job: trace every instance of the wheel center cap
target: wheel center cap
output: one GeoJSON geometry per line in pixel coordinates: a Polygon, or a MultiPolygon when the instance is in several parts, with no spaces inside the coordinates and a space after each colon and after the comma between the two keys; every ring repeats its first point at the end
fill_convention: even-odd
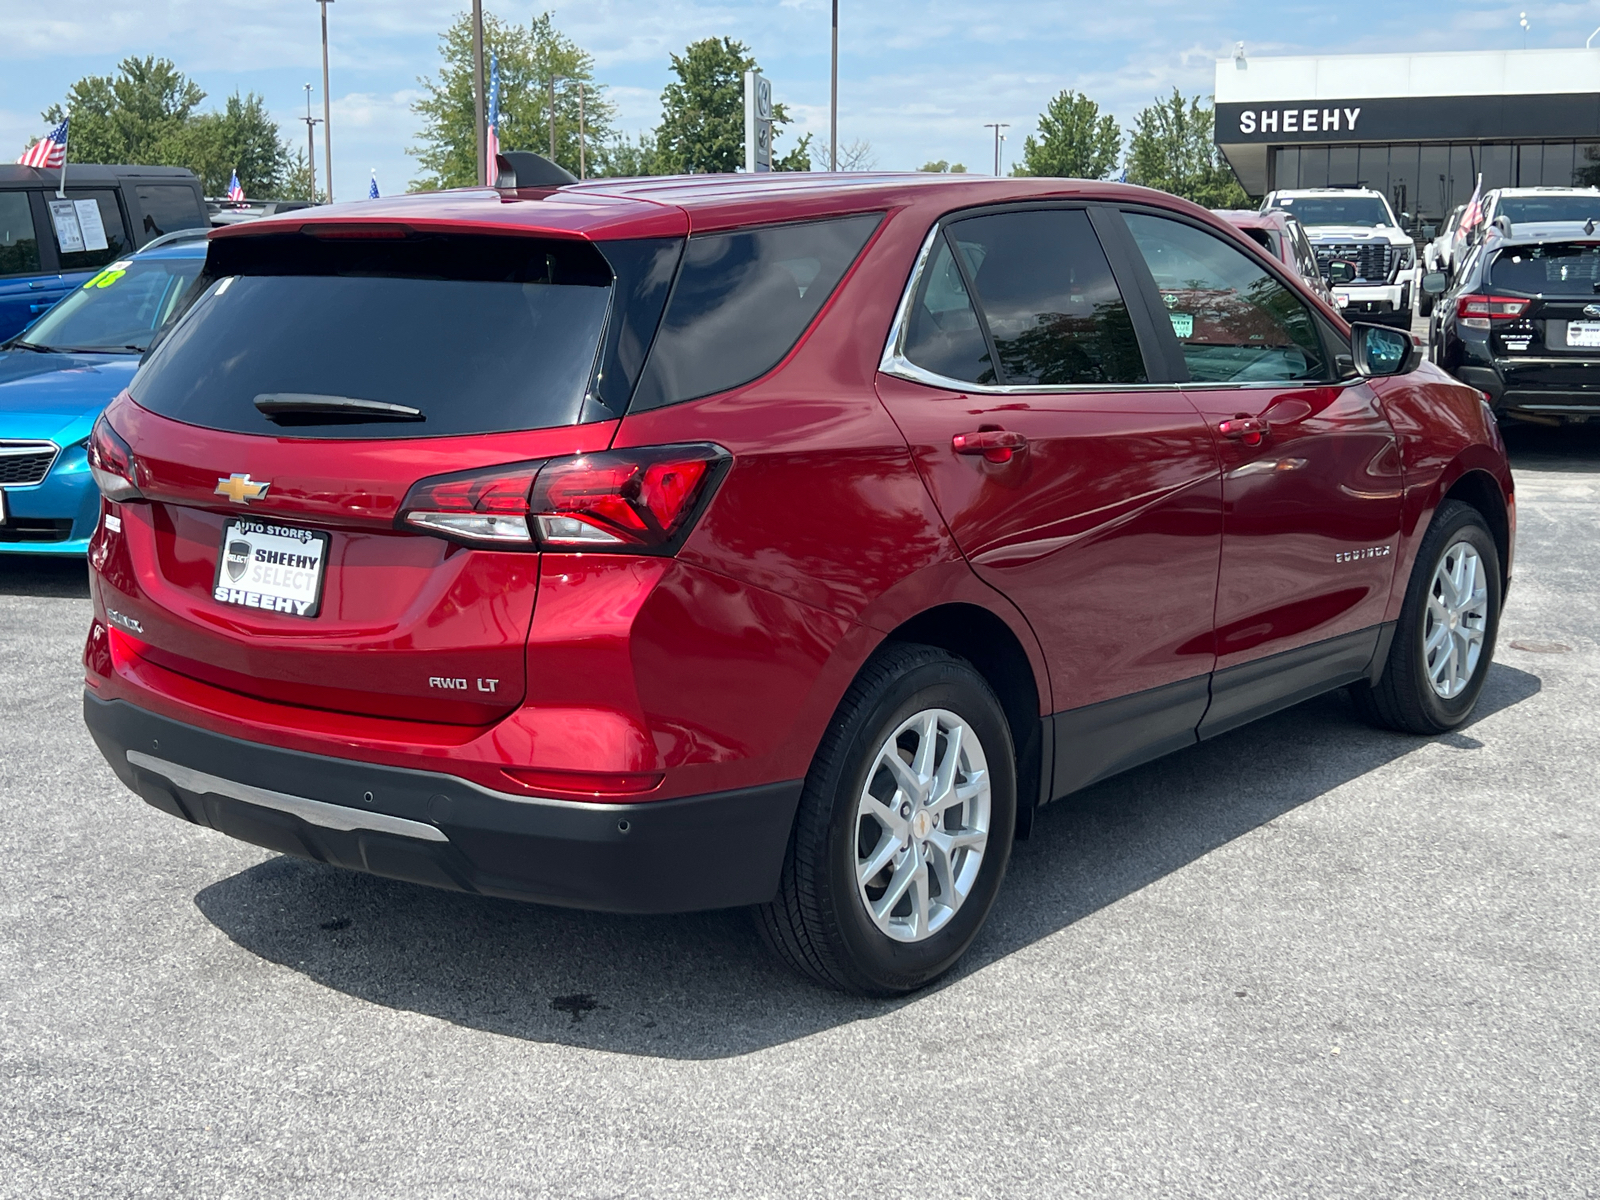
{"type": "Polygon", "coordinates": [[[913,816],[911,824],[913,834],[919,840],[924,840],[930,835],[935,826],[935,817],[928,809],[919,809],[913,816]]]}

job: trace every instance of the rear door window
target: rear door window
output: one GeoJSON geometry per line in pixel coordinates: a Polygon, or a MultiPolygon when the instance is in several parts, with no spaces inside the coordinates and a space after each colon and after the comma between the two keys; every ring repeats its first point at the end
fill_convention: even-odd
{"type": "Polygon", "coordinates": [[[182,229],[208,227],[209,219],[193,188],[188,186],[159,184],[138,184],[135,189],[140,210],[144,241],[182,229]]]}
{"type": "Polygon", "coordinates": [[[60,254],[60,269],[64,272],[98,269],[131,252],[133,248],[124,223],[116,192],[110,189],[78,190],[68,188],[64,201],[51,192],[45,196],[60,254]]]}
{"type": "Polygon", "coordinates": [[[1192,381],[1234,383],[1319,380],[1328,377],[1323,352],[1312,313],[1299,295],[1242,252],[1212,234],[1176,220],[1140,213],[1125,213],[1126,222],[1159,291],[1192,381]]]}
{"type": "Polygon", "coordinates": [[[1148,376],[1128,310],[1085,210],[1055,209],[994,214],[953,222],[947,231],[982,314],[998,358],[1000,382],[1011,385],[1091,385],[1144,383],[1148,376]]]}
{"type": "Polygon", "coordinates": [[[577,423],[593,377],[612,290],[612,273],[601,253],[587,242],[519,238],[423,236],[394,240],[321,240],[296,233],[233,238],[211,243],[203,293],[154,346],[129,390],[140,405],[182,422],[244,433],[331,438],[427,437],[543,428],[577,423]],[[376,402],[414,411],[379,417],[348,400],[376,402]]]}
{"type": "Polygon", "coordinates": [[[994,384],[998,381],[988,344],[946,233],[940,231],[910,311],[903,352],[908,361],[944,379],[981,384],[994,384]]]}
{"type": "Polygon", "coordinates": [[[0,191],[0,276],[39,273],[41,269],[38,240],[34,225],[28,193],[23,191],[0,191]]]}
{"type": "Polygon", "coordinates": [[[693,236],[684,249],[682,264],[632,404],[635,411],[659,407],[725,391],[757,379],[782,361],[812,322],[882,218],[876,213],[821,221],[780,225],[693,236]]]}

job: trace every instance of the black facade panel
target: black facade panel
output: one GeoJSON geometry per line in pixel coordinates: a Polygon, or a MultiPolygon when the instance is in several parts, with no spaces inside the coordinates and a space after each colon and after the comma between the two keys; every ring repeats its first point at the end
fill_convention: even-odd
{"type": "Polygon", "coordinates": [[[1220,146],[1256,143],[1289,144],[1370,142],[1592,138],[1600,137],[1600,92],[1540,95],[1402,97],[1325,101],[1226,103],[1216,105],[1215,140],[1220,146]],[[1306,130],[1307,113],[1314,128],[1306,130]]]}

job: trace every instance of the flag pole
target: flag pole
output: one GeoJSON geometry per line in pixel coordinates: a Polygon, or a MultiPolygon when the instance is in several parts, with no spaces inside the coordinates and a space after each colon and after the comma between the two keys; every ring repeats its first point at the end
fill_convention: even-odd
{"type": "Polygon", "coordinates": [[[67,151],[70,140],[70,112],[64,114],[65,135],[63,143],[63,154],[58,185],[58,199],[65,199],[65,183],[67,171],[67,151]]]}

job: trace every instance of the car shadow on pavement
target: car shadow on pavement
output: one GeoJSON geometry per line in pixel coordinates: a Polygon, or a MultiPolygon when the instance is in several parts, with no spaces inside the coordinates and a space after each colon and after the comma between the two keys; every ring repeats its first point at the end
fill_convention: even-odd
{"type": "MultiPolygon", "coordinates": [[[[795,978],[767,953],[747,912],[736,910],[668,917],[628,917],[557,909],[438,891],[281,856],[207,887],[195,897],[200,911],[241,948],[351,996],[484,1031],[549,1043],[674,1059],[710,1059],[744,1054],[915,1004],[918,996],[885,1003],[840,996],[795,978]]],[[[1423,739],[1372,730],[1361,722],[1343,692],[1321,697],[1245,728],[1102,783],[1040,811],[1031,840],[1018,844],[1004,889],[985,929],[945,988],[1160,879],[1275,818],[1427,744],[1423,739]]],[[[1523,701],[1541,689],[1531,673],[1495,663],[1473,721],[1523,701]]],[[[1465,749],[1480,745],[1460,729],[1437,740],[1465,749]]]]}
{"type": "Polygon", "coordinates": [[[0,595],[87,599],[90,595],[86,560],[80,557],[58,558],[30,555],[0,555],[0,595]]]}

